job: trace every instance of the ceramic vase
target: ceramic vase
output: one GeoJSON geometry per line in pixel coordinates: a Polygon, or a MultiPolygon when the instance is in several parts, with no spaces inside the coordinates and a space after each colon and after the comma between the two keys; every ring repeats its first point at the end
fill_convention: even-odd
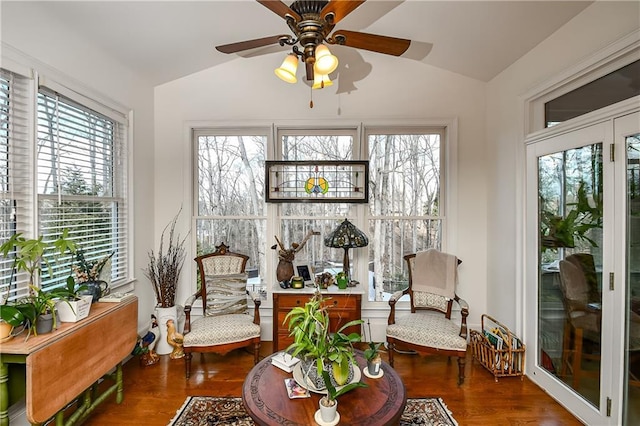
{"type": "Polygon", "coordinates": [[[167,343],[167,320],[172,319],[176,325],[177,323],[177,306],[167,307],[168,308],[156,307],[156,316],[159,328],[159,334],[158,341],[155,347],[156,354],[165,355],[169,354],[173,351],[173,347],[167,343]]]}

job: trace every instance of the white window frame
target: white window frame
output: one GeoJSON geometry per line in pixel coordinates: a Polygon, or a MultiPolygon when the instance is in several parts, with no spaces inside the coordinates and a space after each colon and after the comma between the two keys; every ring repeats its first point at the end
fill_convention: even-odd
{"type": "MultiPolygon", "coordinates": [[[[3,53],[3,69],[20,74],[30,82],[27,104],[28,123],[25,149],[29,150],[26,167],[20,171],[20,179],[29,183],[26,185],[28,193],[25,198],[29,205],[25,208],[29,212],[26,216],[18,217],[16,232],[21,232],[26,238],[34,238],[40,234],[38,223],[36,174],[37,118],[38,86],[43,85],[88,108],[118,120],[124,126],[122,133],[123,143],[121,153],[125,160],[122,166],[125,174],[124,193],[124,227],[119,227],[118,232],[123,235],[121,239],[124,243],[121,254],[124,258],[121,264],[122,271],[120,279],[111,283],[111,289],[130,290],[135,279],[133,275],[133,259],[134,245],[131,237],[133,230],[133,186],[131,177],[133,160],[131,142],[133,133],[132,122],[133,114],[132,110],[32,58],[25,57],[18,52],[9,51],[3,53]]],[[[16,282],[16,291],[12,291],[12,297],[25,295],[27,280],[20,277],[16,282]]]]}

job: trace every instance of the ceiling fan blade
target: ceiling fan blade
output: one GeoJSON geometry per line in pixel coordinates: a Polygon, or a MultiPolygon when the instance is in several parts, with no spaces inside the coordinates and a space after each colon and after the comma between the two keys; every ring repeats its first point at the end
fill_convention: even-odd
{"type": "Polygon", "coordinates": [[[261,4],[280,16],[284,19],[289,15],[297,22],[301,20],[302,18],[298,13],[294,11],[284,3],[279,0],[256,0],[261,4]]]}
{"type": "Polygon", "coordinates": [[[337,23],[362,4],[366,0],[331,0],[322,10],[320,14],[326,20],[328,15],[332,13],[334,16],[332,21],[329,21],[334,25],[337,23]]]}
{"type": "Polygon", "coordinates": [[[243,41],[224,45],[216,46],[217,50],[223,53],[229,54],[251,49],[261,47],[267,46],[273,44],[278,44],[280,39],[283,37],[287,38],[289,36],[283,35],[277,35],[256,39],[243,41]]]}
{"type": "Polygon", "coordinates": [[[343,30],[339,30],[333,33],[332,38],[336,40],[338,44],[347,46],[395,56],[400,56],[410,47],[411,40],[352,31],[343,30]],[[344,42],[338,40],[344,36],[344,42]]]}

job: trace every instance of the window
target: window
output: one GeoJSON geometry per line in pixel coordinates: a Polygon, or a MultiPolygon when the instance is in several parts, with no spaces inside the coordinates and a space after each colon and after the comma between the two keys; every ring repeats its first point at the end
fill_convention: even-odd
{"type": "MultiPolygon", "coordinates": [[[[127,276],[128,239],[127,234],[127,170],[124,123],[115,120],[45,88],[41,88],[38,94],[37,117],[37,201],[39,233],[47,239],[54,239],[67,229],[71,238],[82,248],[88,261],[100,259],[112,253],[111,262],[111,281],[124,280],[127,276]]],[[[53,263],[52,276],[42,276],[42,288],[52,287],[64,282],[69,274],[72,258],[63,258],[53,263]]]]}
{"type": "Polygon", "coordinates": [[[549,101],[544,104],[546,128],[579,116],[636,96],[640,95],[640,59],[630,64],[549,101]]]}
{"type": "Polygon", "coordinates": [[[408,274],[403,255],[430,248],[441,249],[443,228],[442,193],[442,149],[443,129],[389,130],[372,129],[367,132],[369,155],[370,185],[369,224],[368,231],[370,236],[369,257],[371,287],[375,292],[375,300],[387,299],[390,293],[406,288],[408,284],[408,274]]]}
{"type": "MultiPolygon", "coordinates": [[[[328,235],[346,218],[356,224],[357,205],[346,203],[309,203],[283,203],[277,206],[279,227],[278,236],[285,249],[290,249],[295,244],[300,244],[308,237],[303,247],[296,254],[294,263],[311,265],[314,274],[329,272],[334,275],[342,269],[344,251],[324,246],[324,238],[328,235]]],[[[278,133],[278,141],[277,152],[281,153],[280,159],[288,161],[353,160],[358,158],[359,146],[356,128],[346,129],[281,129],[278,133]]],[[[349,251],[353,259],[353,250],[349,251]]]]}
{"type": "MultiPolygon", "coordinates": [[[[27,79],[4,70],[0,70],[0,241],[5,241],[17,232],[24,232],[32,221],[32,214],[29,204],[30,191],[27,184],[30,170],[29,164],[28,131],[28,93],[29,83],[27,79]]],[[[12,299],[26,294],[27,279],[23,276],[21,282],[12,271],[12,260],[2,258],[0,262],[0,302],[6,295],[12,299]]]]}
{"type": "MultiPolygon", "coordinates": [[[[29,238],[42,236],[45,241],[55,240],[67,229],[70,237],[85,251],[86,260],[94,260],[113,253],[109,267],[105,271],[114,287],[123,284],[129,277],[127,173],[127,155],[126,138],[128,123],[125,114],[48,80],[46,86],[58,87],[56,91],[43,86],[38,90],[35,80],[1,69],[0,74],[0,240],[5,241],[18,232],[29,238]]],[[[0,290],[2,295],[14,299],[27,295],[28,276],[13,270],[13,260],[0,258],[0,290]]],[[[40,277],[40,285],[46,289],[61,285],[71,273],[72,256],[47,259],[53,267],[40,277]]]]}
{"type": "Polygon", "coordinates": [[[194,209],[197,213],[195,231],[198,255],[215,251],[215,246],[223,242],[230,247],[231,251],[245,254],[249,256],[247,267],[250,289],[257,291],[262,289],[261,277],[266,269],[266,263],[264,249],[269,243],[265,241],[266,229],[266,212],[264,182],[265,173],[264,169],[265,151],[267,144],[267,131],[220,132],[212,130],[199,130],[194,132],[196,175],[196,205],[194,209]]]}
{"type": "Polygon", "coordinates": [[[346,218],[369,236],[369,248],[350,249],[351,276],[363,284],[369,301],[387,300],[392,291],[407,285],[407,274],[403,255],[433,247],[441,250],[444,230],[443,177],[445,128],[396,128],[388,129],[349,127],[326,129],[277,129],[275,143],[269,142],[268,131],[260,132],[216,130],[194,130],[196,171],[196,234],[199,254],[213,251],[215,244],[225,241],[232,249],[250,255],[250,267],[259,270],[263,281],[270,286],[277,285],[275,269],[280,249],[287,250],[305,244],[295,252],[294,266],[309,265],[315,275],[325,271],[335,274],[343,269],[344,250],[325,247],[324,239],[346,218]],[[291,202],[265,203],[264,171],[265,152],[273,152],[273,159],[284,161],[369,161],[369,204],[333,202],[291,202]],[[269,246],[274,264],[266,275],[266,254],[259,251],[269,246]],[[265,232],[267,223],[273,224],[275,238],[265,232]]]}

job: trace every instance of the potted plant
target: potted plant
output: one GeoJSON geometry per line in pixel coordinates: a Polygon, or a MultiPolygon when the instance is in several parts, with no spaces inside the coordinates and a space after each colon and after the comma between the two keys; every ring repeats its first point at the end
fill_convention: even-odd
{"type": "MultiPolygon", "coordinates": [[[[566,207],[572,207],[565,216],[559,215],[553,211],[543,208],[540,214],[541,227],[541,242],[543,249],[554,249],[559,247],[574,248],[577,242],[582,241],[589,243],[593,247],[598,247],[594,240],[588,237],[588,232],[593,229],[600,229],[602,226],[602,195],[594,193],[592,197],[596,206],[591,205],[586,191],[584,182],[580,182],[577,192],[576,202],[568,203],[566,207]]],[[[545,199],[541,197],[541,206],[547,206],[545,199]]]]}
{"type": "Polygon", "coordinates": [[[42,311],[46,311],[48,305],[52,313],[55,309],[54,296],[40,290],[36,285],[36,279],[40,277],[45,268],[51,274],[51,267],[45,255],[50,254],[58,256],[75,250],[75,243],[68,238],[68,230],[65,229],[60,237],[50,242],[45,241],[43,236],[33,239],[27,239],[20,233],[14,234],[0,246],[0,253],[4,258],[13,259],[11,282],[15,273],[22,271],[27,273],[30,295],[23,300],[12,305],[8,305],[8,295],[3,304],[3,315],[14,318],[15,323],[19,317],[11,306],[19,311],[24,317],[23,324],[28,325],[31,331],[37,323],[38,314],[42,311]]]}
{"type": "Polygon", "coordinates": [[[60,321],[63,322],[76,322],[87,317],[92,303],[93,294],[83,294],[88,288],[87,284],[76,285],[74,278],[69,276],[66,282],[66,286],[57,288],[51,291],[58,300],[56,307],[60,321]]]}
{"type": "Polygon", "coordinates": [[[32,319],[35,326],[34,335],[45,334],[50,332],[57,327],[56,314],[56,303],[57,303],[55,294],[34,286],[30,286],[31,294],[25,300],[26,303],[30,303],[33,305],[35,313],[35,318],[32,319]]]}
{"type": "Polygon", "coordinates": [[[100,275],[103,269],[114,253],[114,252],[100,259],[94,260],[87,260],[83,249],[79,247],[74,251],[75,263],[71,266],[75,276],[75,281],[84,287],[73,292],[74,296],[83,295],[92,295],[92,303],[97,302],[101,297],[109,293],[108,283],[100,279],[100,275]]]}
{"type": "Polygon", "coordinates": [[[362,320],[355,320],[347,323],[334,333],[330,333],[330,323],[327,307],[323,305],[325,300],[320,293],[316,292],[302,307],[294,307],[286,316],[284,322],[288,324],[288,328],[294,341],[286,350],[291,356],[301,358],[302,369],[316,389],[322,389],[326,386],[322,376],[322,371],[327,371],[336,386],[345,385],[353,375],[353,368],[356,364],[352,344],[361,340],[359,333],[344,334],[344,330],[351,326],[362,324],[362,320]]]}
{"type": "Polygon", "coordinates": [[[156,350],[158,354],[163,355],[171,353],[173,349],[166,341],[167,331],[166,325],[168,320],[173,320],[177,325],[177,310],[175,302],[176,292],[186,253],[184,245],[186,238],[182,239],[176,234],[175,229],[181,209],[172,220],[164,229],[161,235],[158,253],[152,251],[148,254],[149,262],[144,274],[151,282],[157,301],[156,314],[160,330],[160,336],[156,350]],[[168,230],[168,238],[165,245],[165,235],[168,230]]]}
{"type": "Polygon", "coordinates": [[[62,255],[68,252],[75,252],[75,243],[68,239],[68,230],[65,229],[59,238],[51,242],[45,242],[42,235],[36,239],[26,239],[21,233],[17,233],[12,236],[0,246],[0,252],[5,258],[9,258],[13,253],[13,268],[12,273],[22,271],[26,272],[29,277],[29,285],[34,286],[36,277],[42,274],[43,266],[50,272],[50,265],[45,255],[51,253],[58,255],[62,255]]]}
{"type": "Polygon", "coordinates": [[[351,326],[362,324],[362,320],[349,321],[334,333],[330,333],[330,318],[321,293],[317,290],[303,307],[294,307],[286,316],[284,320],[294,341],[285,351],[296,357],[301,358],[301,367],[306,380],[319,390],[326,388],[328,393],[320,402],[320,414],[323,422],[333,421],[336,414],[338,396],[358,387],[368,386],[360,381],[349,383],[353,375],[353,367],[357,368],[353,348],[353,343],[361,341],[361,337],[358,333],[344,334],[344,330],[351,326]],[[333,407],[326,413],[327,407],[333,407]]]}
{"type": "Polygon", "coordinates": [[[376,377],[380,376],[382,371],[381,368],[382,360],[380,355],[379,350],[383,343],[368,342],[369,347],[364,350],[364,355],[367,362],[367,371],[368,375],[372,377],[376,377]]]}
{"type": "Polygon", "coordinates": [[[0,307],[0,342],[6,341],[13,337],[13,333],[16,328],[19,327],[25,323],[25,318],[22,312],[15,306],[4,303],[0,307]]]}

